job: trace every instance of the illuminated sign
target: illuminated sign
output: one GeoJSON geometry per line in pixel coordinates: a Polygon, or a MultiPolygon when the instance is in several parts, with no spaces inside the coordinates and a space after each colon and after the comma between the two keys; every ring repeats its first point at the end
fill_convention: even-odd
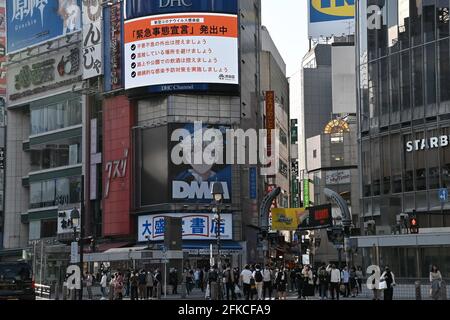
{"type": "Polygon", "coordinates": [[[449,146],[450,142],[449,136],[445,135],[438,137],[433,137],[426,139],[421,139],[412,141],[408,141],[406,144],[406,151],[409,153],[415,151],[427,150],[428,149],[443,148],[449,146]]]}
{"type": "Polygon", "coordinates": [[[147,86],[202,83],[238,85],[239,81],[238,44],[238,22],[236,15],[208,13],[180,13],[139,18],[126,21],[124,26],[125,42],[125,88],[129,89],[147,86]]]}
{"type": "MultiPolygon", "coordinates": [[[[183,240],[212,240],[217,239],[217,234],[219,230],[219,225],[214,218],[214,214],[207,213],[203,214],[192,213],[182,214],[173,213],[171,214],[165,214],[142,216],[138,218],[138,242],[155,241],[164,241],[165,223],[165,217],[177,217],[182,218],[182,236],[183,240]]],[[[221,239],[226,240],[232,240],[232,214],[221,214],[220,233],[221,239]]]]}

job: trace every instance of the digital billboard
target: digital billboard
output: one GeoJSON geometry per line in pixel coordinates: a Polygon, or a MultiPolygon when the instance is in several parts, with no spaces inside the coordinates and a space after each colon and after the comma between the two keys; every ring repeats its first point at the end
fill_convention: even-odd
{"type": "Polygon", "coordinates": [[[7,0],[7,49],[9,53],[21,50],[41,43],[68,34],[82,30],[81,29],[82,12],[81,5],[81,0],[7,0]]]}
{"type": "MultiPolygon", "coordinates": [[[[216,163],[204,163],[198,164],[193,161],[188,161],[188,156],[195,160],[195,148],[192,148],[192,154],[188,155],[183,152],[182,157],[187,160],[178,165],[171,161],[169,168],[169,201],[177,203],[210,203],[214,200],[211,192],[213,183],[218,182],[222,184],[224,192],[223,199],[223,203],[231,203],[232,185],[232,171],[231,165],[216,163]],[[191,164],[187,163],[194,162],[191,164]]],[[[194,142],[195,136],[200,133],[195,131],[194,124],[173,124],[169,126],[169,131],[171,135],[178,129],[185,130],[186,134],[189,133],[190,137],[186,136],[177,141],[170,142],[170,150],[176,150],[177,145],[182,146],[185,142],[184,140],[190,138],[194,142]]],[[[213,125],[203,125],[202,130],[211,129],[219,129],[223,134],[223,139],[225,142],[225,131],[230,127],[213,125]]],[[[223,154],[223,159],[226,159],[226,147],[224,147],[223,154]]],[[[202,151],[206,150],[208,143],[204,142],[202,151]]],[[[169,136],[169,139],[174,137],[169,136]]]]}
{"type": "Polygon", "coordinates": [[[355,0],[308,0],[309,23],[308,28],[309,37],[316,39],[334,36],[340,36],[354,34],[355,26],[355,0]]]}
{"type": "Polygon", "coordinates": [[[151,1],[127,1],[126,6],[124,26],[124,69],[125,89],[131,89],[145,87],[154,92],[175,91],[209,90],[209,86],[235,88],[239,85],[238,29],[237,0],[176,1],[162,0],[151,1]]]}

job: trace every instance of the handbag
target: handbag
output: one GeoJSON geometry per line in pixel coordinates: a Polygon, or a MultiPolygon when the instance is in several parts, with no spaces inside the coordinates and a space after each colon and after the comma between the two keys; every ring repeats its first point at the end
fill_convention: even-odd
{"type": "Polygon", "coordinates": [[[387,289],[387,282],[385,281],[380,281],[379,286],[379,290],[383,290],[387,289]]]}

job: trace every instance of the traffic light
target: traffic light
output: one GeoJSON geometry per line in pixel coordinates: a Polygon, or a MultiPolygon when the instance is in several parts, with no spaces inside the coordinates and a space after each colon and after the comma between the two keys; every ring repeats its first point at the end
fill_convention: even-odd
{"type": "Polygon", "coordinates": [[[410,233],[413,234],[418,234],[419,232],[419,225],[418,220],[416,216],[414,216],[410,218],[410,233]]]}

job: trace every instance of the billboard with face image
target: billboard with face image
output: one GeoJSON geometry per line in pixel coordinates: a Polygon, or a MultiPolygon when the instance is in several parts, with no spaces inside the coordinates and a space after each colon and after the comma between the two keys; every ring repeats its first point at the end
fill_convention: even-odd
{"type": "Polygon", "coordinates": [[[169,158],[171,155],[171,151],[189,141],[192,147],[190,153],[186,152],[178,153],[183,160],[182,164],[175,164],[170,158],[169,173],[169,201],[177,203],[211,203],[213,200],[211,189],[214,182],[221,182],[224,192],[223,199],[223,203],[231,203],[231,186],[232,178],[231,165],[210,161],[206,158],[209,156],[215,157],[215,153],[207,152],[207,148],[212,142],[203,140],[202,147],[193,148],[198,139],[193,139],[200,137],[208,129],[215,129],[221,131],[223,142],[223,150],[217,151],[222,153],[221,159],[226,160],[225,147],[226,144],[225,137],[226,130],[230,127],[217,125],[204,125],[201,129],[195,127],[193,123],[188,124],[173,124],[169,126],[169,139],[171,140],[172,134],[175,130],[182,133],[176,137],[178,141],[169,141],[169,158]],[[202,159],[207,161],[194,161],[197,159],[202,159]]]}

